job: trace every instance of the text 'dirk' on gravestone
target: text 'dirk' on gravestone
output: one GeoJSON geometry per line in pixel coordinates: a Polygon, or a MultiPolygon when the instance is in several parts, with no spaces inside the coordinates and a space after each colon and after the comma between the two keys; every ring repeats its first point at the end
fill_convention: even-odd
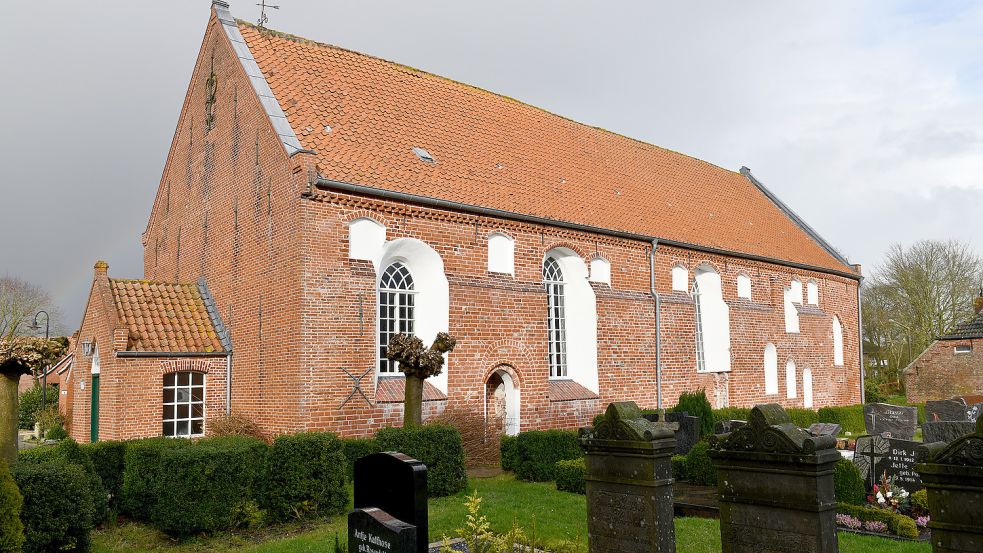
{"type": "Polygon", "coordinates": [[[348,516],[349,538],[349,552],[354,553],[424,553],[428,552],[427,469],[423,463],[400,453],[388,452],[369,455],[354,462],[354,509],[348,516]]]}
{"type": "Polygon", "coordinates": [[[675,551],[671,465],[670,460],[675,448],[675,434],[679,424],[647,421],[634,402],[611,403],[600,421],[591,429],[582,429],[580,440],[585,453],[588,526],[589,553],[670,553],[675,551]]]}
{"type": "Polygon", "coordinates": [[[912,441],[876,436],[859,436],[856,441],[856,447],[853,460],[860,472],[868,492],[872,491],[874,485],[880,484],[882,480],[887,480],[909,492],[913,492],[922,488],[922,482],[914,467],[916,460],[916,449],[922,443],[912,441]]]}
{"type": "Polygon", "coordinates": [[[836,440],[834,436],[813,437],[793,424],[788,414],[777,404],[756,405],[752,410],[748,424],[728,434],[715,435],[711,439],[710,455],[717,469],[718,492],[720,499],[720,528],[723,553],[755,553],[763,551],[779,553],[836,553],[838,549],[835,519],[836,505],[833,478],[834,468],[841,455],[835,448],[836,440]]]}

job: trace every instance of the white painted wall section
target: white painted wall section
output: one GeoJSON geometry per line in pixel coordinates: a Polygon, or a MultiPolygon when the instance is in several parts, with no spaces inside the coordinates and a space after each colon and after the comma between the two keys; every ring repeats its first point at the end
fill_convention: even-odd
{"type": "Polygon", "coordinates": [[[573,251],[567,248],[556,248],[547,252],[546,257],[553,257],[559,264],[563,274],[565,303],[568,377],[595,393],[599,393],[597,367],[597,318],[596,297],[588,279],[588,268],[584,260],[573,251]]]}
{"type": "Polygon", "coordinates": [[[779,392],[779,386],[777,360],[777,349],[774,344],[768,343],[764,350],[764,363],[765,385],[765,391],[766,395],[777,395],[779,392]]]}
{"type": "Polygon", "coordinates": [[[844,366],[844,356],[843,331],[841,323],[838,317],[834,315],[832,322],[834,361],[834,366],[844,366]]]}
{"type": "Polygon", "coordinates": [[[676,291],[689,292],[689,285],[688,270],[681,265],[677,265],[672,268],[671,274],[672,280],[672,290],[676,291]]]}
{"type": "Polygon", "coordinates": [[[590,281],[593,282],[611,285],[611,266],[609,261],[602,257],[595,257],[590,264],[590,281]]]}
{"type": "Polygon", "coordinates": [[[742,273],[737,276],[737,293],[739,298],[748,299],[749,301],[752,297],[752,284],[750,276],[742,273]]]}
{"type": "Polygon", "coordinates": [[[796,366],[793,360],[789,359],[786,365],[786,378],[787,398],[792,399],[797,397],[796,366]]]}
{"type": "Polygon", "coordinates": [[[349,258],[360,260],[373,260],[378,254],[386,240],[386,227],[370,218],[359,218],[349,222],[349,258]]]}
{"type": "Polygon", "coordinates": [[[793,302],[793,294],[790,288],[784,288],[783,300],[785,327],[787,333],[799,333],[799,320],[797,307],[793,302]]]}
{"type": "Polygon", "coordinates": [[[806,368],[802,370],[804,407],[809,408],[813,408],[813,380],[811,368],[806,368]]]}
{"type": "Polygon", "coordinates": [[[819,294],[818,285],[815,280],[810,280],[807,284],[807,300],[808,304],[813,305],[818,305],[819,301],[819,294]]]}
{"type": "Polygon", "coordinates": [[[723,300],[720,276],[709,265],[702,265],[696,269],[695,278],[699,286],[700,296],[699,296],[701,316],[703,327],[704,352],[706,372],[723,372],[731,370],[729,306],[723,300]]]}
{"type": "Polygon", "coordinates": [[[489,237],[488,244],[488,271],[491,272],[514,275],[514,240],[510,237],[502,233],[494,233],[489,237]]]}

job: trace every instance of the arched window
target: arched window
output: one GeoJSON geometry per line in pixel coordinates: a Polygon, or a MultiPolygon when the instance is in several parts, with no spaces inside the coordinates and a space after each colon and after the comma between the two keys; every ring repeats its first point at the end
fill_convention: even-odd
{"type": "Polygon", "coordinates": [[[200,436],[204,434],[205,407],[204,402],[204,374],[199,372],[186,372],[165,373],[163,383],[163,435],[167,437],[189,437],[200,436]]]}
{"type": "Polygon", "coordinates": [[[797,278],[793,278],[790,284],[791,298],[791,302],[801,305],[803,302],[803,291],[802,282],[797,278]]]}
{"type": "Polygon", "coordinates": [[[819,301],[819,294],[818,285],[815,280],[809,280],[807,284],[807,300],[808,304],[813,305],[818,305],[819,301]]]}
{"type": "Polygon", "coordinates": [[[386,356],[386,351],[391,337],[397,334],[414,334],[414,314],[415,294],[413,278],[406,266],[397,261],[393,263],[384,271],[379,284],[378,316],[379,324],[379,373],[384,374],[392,374],[398,371],[397,363],[390,361],[386,356]]]}
{"type": "Polygon", "coordinates": [[[796,367],[795,363],[792,359],[788,359],[786,366],[786,376],[787,398],[792,399],[797,397],[796,380],[796,367]]]}
{"type": "Polygon", "coordinates": [[[488,271],[497,273],[514,274],[514,240],[510,237],[502,233],[495,233],[489,236],[488,245],[488,271]]]}
{"type": "Polygon", "coordinates": [[[765,348],[764,353],[765,392],[766,395],[777,395],[779,392],[777,358],[777,349],[774,344],[768,343],[765,348]]]}
{"type": "Polygon", "coordinates": [[[694,280],[692,291],[692,296],[694,301],[695,319],[695,331],[696,351],[697,371],[706,371],[704,332],[703,309],[703,300],[701,296],[698,280],[694,280]]]}
{"type": "Polygon", "coordinates": [[[844,356],[843,333],[841,322],[838,317],[834,315],[832,323],[834,359],[834,366],[844,366],[844,356]]]}
{"type": "Polygon", "coordinates": [[[544,262],[543,269],[543,279],[547,294],[548,312],[547,318],[548,328],[548,346],[550,377],[566,377],[568,373],[567,361],[566,326],[566,321],[563,274],[559,264],[555,258],[547,257],[544,262]]]}
{"type": "Polygon", "coordinates": [[[602,257],[596,257],[590,261],[590,276],[589,280],[592,282],[608,284],[610,285],[611,281],[611,266],[609,261],[602,257]]]}
{"type": "Polygon", "coordinates": [[[751,278],[747,274],[741,273],[737,277],[737,293],[739,298],[747,299],[750,300],[752,296],[752,287],[751,278]]]}
{"type": "Polygon", "coordinates": [[[691,291],[694,303],[696,334],[696,358],[698,371],[720,372],[729,371],[731,367],[730,348],[729,307],[723,300],[720,275],[710,265],[701,265],[695,271],[694,283],[691,291]]]}
{"type": "Polygon", "coordinates": [[[370,218],[363,217],[353,220],[348,224],[349,232],[349,259],[372,260],[386,240],[386,227],[370,218]]]}
{"type": "Polygon", "coordinates": [[[804,408],[813,408],[813,387],[812,372],[810,368],[805,368],[802,372],[803,388],[804,408]]]}
{"type": "Polygon", "coordinates": [[[677,265],[672,268],[671,274],[672,280],[672,290],[685,292],[688,291],[688,270],[683,265],[677,265]]]}

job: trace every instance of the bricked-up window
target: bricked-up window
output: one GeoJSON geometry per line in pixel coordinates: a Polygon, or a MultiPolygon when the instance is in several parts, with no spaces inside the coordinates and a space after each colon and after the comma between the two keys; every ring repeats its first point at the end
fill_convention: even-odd
{"type": "Polygon", "coordinates": [[[549,257],[544,261],[543,273],[544,283],[547,292],[548,312],[548,346],[550,373],[551,377],[564,377],[568,376],[566,333],[566,322],[563,273],[556,259],[549,257]]]}
{"type": "Polygon", "coordinates": [[[695,331],[696,349],[697,371],[705,371],[706,367],[704,337],[703,308],[698,280],[694,282],[692,289],[692,296],[694,301],[695,315],[695,331]]]}
{"type": "Polygon", "coordinates": [[[189,437],[200,436],[204,434],[204,420],[205,416],[204,397],[204,374],[199,372],[177,372],[164,375],[163,385],[163,435],[169,437],[189,437]]]}
{"type": "Polygon", "coordinates": [[[973,349],[973,345],[958,345],[954,347],[954,353],[959,354],[965,354],[972,353],[973,349]]]}
{"type": "Polygon", "coordinates": [[[391,361],[386,357],[386,351],[391,337],[397,334],[414,334],[415,304],[415,294],[413,278],[407,267],[399,262],[395,262],[385,270],[380,281],[379,292],[379,373],[384,374],[393,374],[398,372],[398,364],[391,361]]]}
{"type": "Polygon", "coordinates": [[[844,366],[844,355],[843,334],[842,325],[838,317],[834,315],[832,322],[833,343],[834,355],[834,366],[844,366]]]}
{"type": "Polygon", "coordinates": [[[764,353],[765,390],[765,395],[777,395],[779,392],[777,349],[774,344],[768,343],[765,348],[764,353]]]}

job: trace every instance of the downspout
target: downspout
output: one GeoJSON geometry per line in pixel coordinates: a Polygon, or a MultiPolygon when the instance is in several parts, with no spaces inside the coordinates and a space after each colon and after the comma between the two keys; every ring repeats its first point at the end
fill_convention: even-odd
{"type": "Polygon", "coordinates": [[[866,404],[865,391],[865,376],[864,353],[862,315],[863,317],[862,304],[862,289],[863,277],[858,282],[857,294],[858,330],[858,334],[860,370],[860,386],[861,404],[866,404]]]}
{"type": "Polygon", "coordinates": [[[650,289],[654,301],[655,313],[655,337],[656,359],[657,397],[657,409],[663,410],[662,389],[661,345],[661,297],[656,290],[655,279],[655,253],[659,243],[659,239],[653,239],[650,254],[650,289]]]}
{"type": "Polygon", "coordinates": [[[231,415],[231,393],[232,371],[232,352],[229,352],[226,358],[227,359],[226,366],[226,387],[225,408],[225,412],[227,416],[231,415]]]}

